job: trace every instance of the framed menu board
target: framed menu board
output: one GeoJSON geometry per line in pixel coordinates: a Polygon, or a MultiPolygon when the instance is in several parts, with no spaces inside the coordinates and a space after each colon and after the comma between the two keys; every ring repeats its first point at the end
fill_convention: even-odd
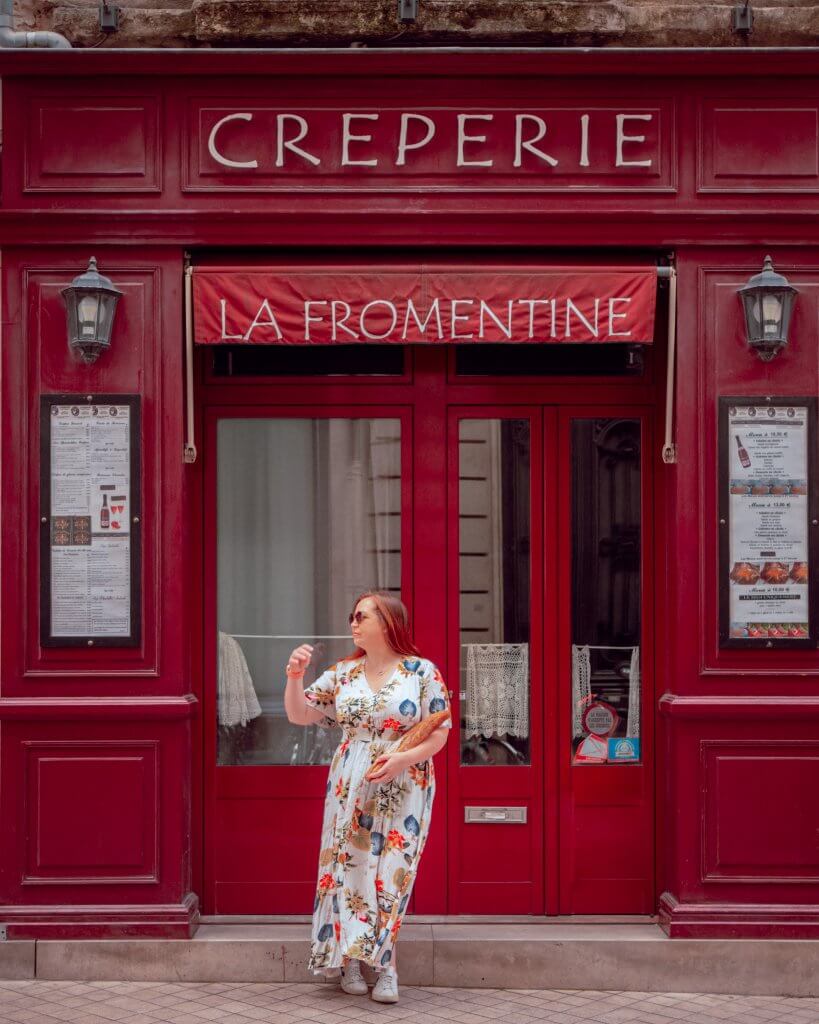
{"type": "Polygon", "coordinates": [[[724,397],[719,399],[720,575],[720,646],[725,647],[815,647],[817,643],[817,566],[819,511],[817,500],[816,397],[724,397]]]}
{"type": "Polygon", "coordinates": [[[139,646],[141,636],[140,566],[141,562],[140,425],[140,397],[119,394],[77,395],[41,395],[41,530],[40,643],[46,647],[98,646],[119,647],[139,646]]]}

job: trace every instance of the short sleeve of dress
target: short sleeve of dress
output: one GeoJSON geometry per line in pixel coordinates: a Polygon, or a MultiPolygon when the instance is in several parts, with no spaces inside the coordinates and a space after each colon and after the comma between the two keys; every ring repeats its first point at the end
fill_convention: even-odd
{"type": "Polygon", "coordinates": [[[431,661],[422,662],[422,666],[419,672],[421,679],[420,692],[421,714],[421,720],[427,719],[431,714],[446,710],[450,711],[450,718],[443,724],[444,728],[452,728],[451,708],[447,689],[440,671],[431,661]]]}
{"type": "Polygon", "coordinates": [[[316,723],[319,727],[328,729],[333,727],[337,724],[336,707],[335,709],[336,670],[337,666],[333,665],[328,669],[308,687],[304,691],[305,702],[309,708],[320,711],[324,718],[316,723]]]}

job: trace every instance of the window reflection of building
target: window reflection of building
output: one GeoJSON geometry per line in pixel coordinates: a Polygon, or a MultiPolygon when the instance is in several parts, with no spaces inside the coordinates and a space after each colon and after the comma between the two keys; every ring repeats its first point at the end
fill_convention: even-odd
{"type": "Polygon", "coordinates": [[[292,648],[303,641],[314,645],[314,658],[304,685],[352,649],[346,619],[353,601],[363,591],[377,587],[401,594],[401,448],[400,421],[393,419],[236,418],[220,420],[218,439],[218,612],[220,629],[240,642],[262,713],[242,725],[220,728],[218,764],[327,764],[338,742],[338,730],[290,725],[285,715],[283,667],[292,648]]]}
{"type": "Polygon", "coordinates": [[[618,721],[613,736],[639,736],[640,645],[641,445],[639,420],[623,418],[604,419],[575,419],[572,428],[573,538],[573,684],[575,749],[585,733],[579,723],[579,703],[601,700],[616,710],[618,721]]]}
{"type": "Polygon", "coordinates": [[[459,532],[461,679],[461,762],[465,765],[504,765],[529,763],[529,701],[530,679],[528,649],[530,634],[530,425],[528,420],[462,420],[459,425],[459,532]]]}

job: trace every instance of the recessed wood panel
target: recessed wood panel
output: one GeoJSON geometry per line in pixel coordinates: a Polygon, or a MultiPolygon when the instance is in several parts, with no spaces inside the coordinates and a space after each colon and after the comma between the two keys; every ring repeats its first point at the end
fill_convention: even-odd
{"type": "Polygon", "coordinates": [[[704,799],[703,878],[712,881],[736,881],[759,883],[805,882],[815,884],[819,878],[819,806],[814,796],[819,789],[819,745],[801,742],[704,742],[702,760],[704,799]]]}
{"type": "Polygon", "coordinates": [[[819,187],[819,113],[815,105],[782,107],[768,103],[741,105],[705,102],[701,110],[699,148],[699,191],[816,191],[819,187]]]}
{"type": "Polygon", "coordinates": [[[98,883],[106,881],[157,881],[157,743],[117,744],[103,742],[83,744],[26,744],[26,814],[27,826],[24,883],[35,884],[75,882],[98,883]]]}
{"type": "Polygon", "coordinates": [[[77,97],[65,103],[61,98],[37,97],[32,100],[26,140],[26,162],[25,191],[127,191],[160,191],[159,103],[154,97],[134,97],[107,99],[77,97]]]}

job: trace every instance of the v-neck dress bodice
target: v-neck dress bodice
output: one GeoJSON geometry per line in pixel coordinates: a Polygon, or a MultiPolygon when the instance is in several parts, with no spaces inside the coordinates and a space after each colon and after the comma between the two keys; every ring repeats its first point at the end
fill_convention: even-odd
{"type": "Polygon", "coordinates": [[[431,759],[411,766],[387,783],[368,782],[364,777],[379,756],[390,750],[408,729],[431,714],[451,707],[440,671],[427,659],[407,658],[400,662],[390,679],[376,692],[369,686],[360,660],[342,661],[333,666],[304,691],[307,704],[324,715],[321,727],[341,726],[343,737],[331,761],[325,800],[317,888],[314,902],[311,953],[308,965],[310,972],[337,977],[344,956],[363,960],[379,971],[387,967],[409,900],[428,833],[435,790],[434,766],[431,759]]]}

